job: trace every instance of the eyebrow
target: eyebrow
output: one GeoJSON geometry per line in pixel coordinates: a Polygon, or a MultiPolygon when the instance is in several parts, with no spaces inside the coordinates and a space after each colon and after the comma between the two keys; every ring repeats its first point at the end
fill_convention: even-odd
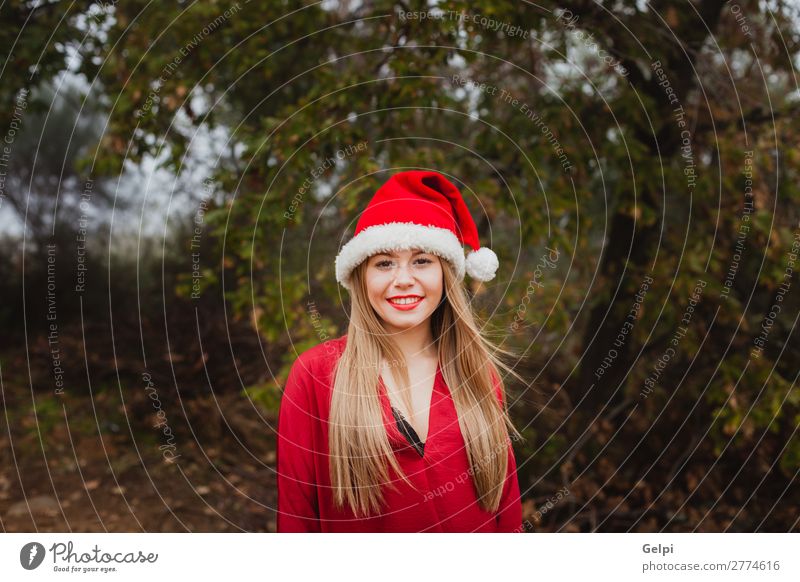
{"type": "MultiPolygon", "coordinates": [[[[390,253],[378,253],[374,256],[378,257],[381,256],[397,257],[397,253],[392,252],[390,253]]],[[[416,256],[420,254],[428,254],[427,251],[422,250],[418,250],[412,254],[412,256],[416,256]]]]}

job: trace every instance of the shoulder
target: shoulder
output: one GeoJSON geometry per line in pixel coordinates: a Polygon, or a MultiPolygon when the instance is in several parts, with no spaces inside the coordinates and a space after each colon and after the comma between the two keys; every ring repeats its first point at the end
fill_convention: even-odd
{"type": "Polygon", "coordinates": [[[337,338],[328,340],[324,342],[306,350],[299,355],[292,367],[298,366],[309,369],[318,370],[335,363],[341,355],[346,345],[346,335],[337,338]]]}
{"type": "Polygon", "coordinates": [[[341,337],[326,341],[302,352],[292,364],[287,381],[285,393],[312,392],[317,392],[323,387],[330,383],[333,370],[346,345],[346,335],[341,337]]]}

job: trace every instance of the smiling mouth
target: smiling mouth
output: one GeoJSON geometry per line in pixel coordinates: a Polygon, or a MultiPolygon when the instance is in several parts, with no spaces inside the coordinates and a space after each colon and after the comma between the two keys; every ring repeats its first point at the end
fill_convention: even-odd
{"type": "Polygon", "coordinates": [[[399,305],[403,306],[408,305],[413,305],[420,302],[424,298],[417,296],[415,297],[408,297],[393,299],[386,299],[394,305],[399,305]]]}
{"type": "Polygon", "coordinates": [[[416,309],[417,306],[422,303],[425,297],[415,297],[401,298],[391,299],[387,299],[387,301],[395,310],[402,311],[410,311],[416,309]]]}

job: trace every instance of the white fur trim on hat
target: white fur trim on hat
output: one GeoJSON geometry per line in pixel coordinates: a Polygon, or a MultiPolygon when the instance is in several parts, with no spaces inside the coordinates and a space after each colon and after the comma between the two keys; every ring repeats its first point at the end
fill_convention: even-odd
{"type": "Polygon", "coordinates": [[[471,251],[466,258],[466,271],[472,278],[484,282],[493,279],[499,266],[499,261],[497,256],[490,248],[482,247],[475,251],[471,251]]]}
{"type": "Polygon", "coordinates": [[[366,228],[342,247],[335,261],[337,281],[349,291],[351,290],[349,278],[353,269],[370,256],[382,252],[418,248],[448,260],[455,268],[458,280],[463,279],[465,271],[465,258],[462,244],[451,230],[430,225],[426,226],[413,223],[392,222],[366,228]]]}

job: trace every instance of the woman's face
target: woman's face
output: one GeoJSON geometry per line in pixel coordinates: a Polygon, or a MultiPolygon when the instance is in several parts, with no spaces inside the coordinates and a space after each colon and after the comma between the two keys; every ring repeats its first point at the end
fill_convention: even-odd
{"type": "Polygon", "coordinates": [[[443,274],[440,259],[435,255],[416,249],[409,249],[377,254],[368,259],[365,275],[369,301],[383,322],[388,332],[397,332],[411,328],[428,320],[441,301],[443,292],[443,274]]]}

